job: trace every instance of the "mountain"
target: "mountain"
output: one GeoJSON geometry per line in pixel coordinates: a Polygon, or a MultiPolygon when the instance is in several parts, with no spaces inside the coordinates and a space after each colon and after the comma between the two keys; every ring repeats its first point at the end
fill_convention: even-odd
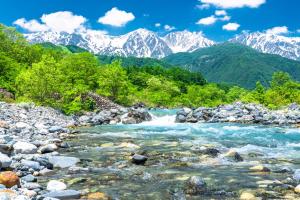
{"type": "Polygon", "coordinates": [[[267,33],[257,32],[251,33],[243,32],[245,33],[241,34],[230,40],[230,42],[234,42],[249,46],[259,51],[264,53],[275,54],[291,59],[300,61],[300,37],[289,37],[281,36],[267,33]]]}
{"type": "Polygon", "coordinates": [[[28,41],[32,43],[42,43],[49,42],[58,45],[68,45],[77,46],[96,54],[115,56],[132,57],[130,56],[138,57],[161,58],[165,57],[173,53],[182,52],[191,52],[197,49],[210,46],[214,44],[214,42],[205,38],[201,32],[197,33],[198,32],[180,31],[171,33],[162,38],[155,33],[145,29],[138,29],[127,34],[119,36],[111,36],[101,31],[85,30],[70,34],[62,32],[52,32],[52,31],[24,34],[28,41]]]}
{"type": "Polygon", "coordinates": [[[268,86],[273,73],[277,71],[282,71],[287,72],[296,80],[300,81],[300,62],[285,58],[277,55],[265,54],[246,46],[235,43],[228,43],[230,42],[200,49],[191,53],[179,53],[171,55],[162,60],[172,65],[180,66],[191,71],[197,72],[201,72],[208,81],[211,82],[225,83],[237,85],[248,88],[254,88],[257,81],[261,81],[266,86],[268,86]]]}
{"type": "Polygon", "coordinates": [[[205,38],[201,32],[190,32],[186,30],[182,31],[179,31],[170,33],[163,37],[164,40],[171,49],[173,53],[184,52],[192,52],[200,48],[208,47],[214,45],[215,43],[209,39],[205,38]]]}

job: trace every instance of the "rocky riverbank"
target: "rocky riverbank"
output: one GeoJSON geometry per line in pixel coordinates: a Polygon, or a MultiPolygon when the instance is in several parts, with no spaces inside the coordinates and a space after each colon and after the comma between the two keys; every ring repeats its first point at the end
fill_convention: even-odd
{"type": "Polygon", "coordinates": [[[49,180],[48,185],[40,185],[37,180],[41,176],[45,176],[55,173],[53,169],[61,168],[62,169],[73,167],[81,161],[77,158],[73,157],[66,157],[59,154],[59,150],[69,148],[69,144],[63,140],[73,134],[73,127],[90,125],[91,126],[95,125],[124,123],[129,124],[152,120],[150,114],[144,109],[139,107],[125,108],[118,106],[110,109],[95,113],[88,113],[82,116],[67,116],[52,108],[38,107],[33,104],[8,104],[0,101],[0,164],[1,169],[0,178],[0,199],[5,200],[14,199],[18,200],[37,199],[45,199],[49,200],[60,199],[77,199],[81,197],[81,192],[74,190],[68,190],[66,184],[57,180],[49,180]]]}
{"type": "Polygon", "coordinates": [[[296,104],[292,104],[285,108],[278,110],[270,110],[260,105],[256,104],[245,104],[239,102],[229,105],[223,105],[213,108],[209,108],[201,107],[196,109],[184,108],[177,112],[176,122],[181,123],[187,123],[185,122],[194,123],[200,122],[219,123],[227,122],[236,123],[253,123],[269,125],[269,124],[282,125],[295,125],[300,124],[300,106],[296,104]]]}

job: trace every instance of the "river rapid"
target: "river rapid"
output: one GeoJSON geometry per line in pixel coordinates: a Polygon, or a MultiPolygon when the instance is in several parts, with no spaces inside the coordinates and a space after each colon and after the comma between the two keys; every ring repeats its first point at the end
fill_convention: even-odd
{"type": "Polygon", "coordinates": [[[89,192],[102,192],[114,199],[238,199],[243,191],[249,191],[257,197],[264,199],[273,199],[287,198],[290,194],[291,198],[298,198],[292,189],[288,189],[288,182],[296,169],[300,169],[300,129],[288,127],[223,123],[175,123],[176,110],[155,110],[151,112],[153,120],[136,125],[126,125],[122,124],[80,128],[78,135],[68,140],[72,148],[59,152],[64,155],[78,157],[81,161],[77,168],[70,170],[60,170],[55,176],[46,178],[63,179],[72,188],[89,192]],[[206,183],[207,190],[203,194],[191,195],[186,193],[186,181],[192,176],[201,176],[206,183]],[[131,162],[132,153],[147,155],[148,159],[144,165],[136,165],[131,162]],[[262,165],[268,168],[271,172],[250,171],[250,167],[262,165]],[[243,158],[237,161],[227,156],[228,151],[235,151],[243,158]],[[217,151],[204,151],[208,149],[217,151]]]}

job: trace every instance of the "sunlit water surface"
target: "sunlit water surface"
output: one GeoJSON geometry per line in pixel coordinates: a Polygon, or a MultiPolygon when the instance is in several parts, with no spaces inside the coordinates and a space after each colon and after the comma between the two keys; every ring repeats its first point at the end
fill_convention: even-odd
{"type": "Polygon", "coordinates": [[[82,161],[79,166],[93,168],[93,171],[70,174],[61,169],[59,177],[67,181],[77,177],[86,178],[85,182],[73,184],[69,187],[76,189],[87,189],[91,192],[101,191],[116,199],[236,199],[240,191],[244,189],[254,189],[263,188],[267,190],[273,190],[264,187],[266,181],[282,181],[292,174],[273,172],[286,167],[293,169],[300,168],[300,129],[293,128],[256,125],[197,123],[199,124],[175,124],[175,111],[169,110],[152,111],[154,120],[137,125],[111,125],[80,129],[80,134],[75,138],[69,141],[73,147],[66,152],[61,152],[65,155],[79,157],[82,161]],[[184,185],[187,179],[193,175],[202,176],[207,183],[210,192],[201,196],[184,196],[184,185]],[[149,159],[144,166],[138,166],[130,163],[130,156],[133,152],[149,154],[149,159]],[[192,149],[202,146],[214,147],[222,152],[216,157],[202,155],[192,149]],[[244,162],[234,162],[227,159],[223,155],[231,148],[235,149],[244,158],[244,162]],[[273,173],[250,173],[249,167],[262,164],[270,168],[273,173]]]}

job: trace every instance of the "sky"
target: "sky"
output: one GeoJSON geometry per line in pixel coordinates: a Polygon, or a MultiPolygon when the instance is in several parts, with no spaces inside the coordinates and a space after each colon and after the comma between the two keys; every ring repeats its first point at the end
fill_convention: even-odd
{"type": "Polygon", "coordinates": [[[293,36],[300,36],[300,0],[1,0],[0,13],[0,22],[8,26],[15,26],[20,32],[58,31],[62,31],[70,33],[83,30],[91,30],[100,31],[112,35],[119,35],[124,34],[139,28],[145,28],[157,32],[160,36],[172,31],[180,31],[185,30],[201,32],[208,38],[217,41],[224,41],[244,31],[264,31],[280,35],[293,36]]]}

